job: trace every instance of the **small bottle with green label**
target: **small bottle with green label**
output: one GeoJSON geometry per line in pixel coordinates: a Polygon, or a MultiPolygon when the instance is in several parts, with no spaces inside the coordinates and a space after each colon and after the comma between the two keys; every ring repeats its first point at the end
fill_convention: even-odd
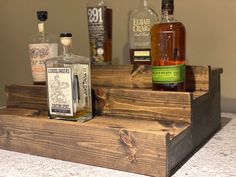
{"type": "Polygon", "coordinates": [[[176,20],[175,20],[173,15],[174,9],[174,0],[162,0],[162,18],[159,24],[154,25],[151,30],[151,44],[152,66],[152,76],[153,90],[176,91],[185,91],[185,50],[186,33],[184,25],[176,20]]]}

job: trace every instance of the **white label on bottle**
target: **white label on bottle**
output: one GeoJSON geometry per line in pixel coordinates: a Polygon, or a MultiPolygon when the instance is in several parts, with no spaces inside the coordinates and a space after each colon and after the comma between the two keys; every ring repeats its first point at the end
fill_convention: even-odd
{"type": "Polygon", "coordinates": [[[58,54],[58,45],[55,43],[43,43],[39,44],[29,44],[29,50],[31,65],[31,67],[33,79],[34,82],[44,82],[46,81],[45,66],[45,60],[51,58],[56,57],[58,54]]]}
{"type": "Polygon", "coordinates": [[[73,106],[72,79],[72,73],[71,68],[47,68],[47,77],[48,93],[48,97],[49,111],[50,115],[67,116],[73,116],[73,106]]]}

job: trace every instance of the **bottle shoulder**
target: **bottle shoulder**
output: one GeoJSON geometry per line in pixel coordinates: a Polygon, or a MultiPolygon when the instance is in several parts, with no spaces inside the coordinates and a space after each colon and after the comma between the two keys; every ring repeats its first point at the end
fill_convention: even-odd
{"type": "Polygon", "coordinates": [[[81,56],[72,54],[70,55],[63,55],[56,57],[46,60],[46,65],[48,64],[50,65],[52,63],[57,64],[61,63],[59,64],[72,64],[70,65],[77,64],[85,64],[90,65],[90,59],[89,57],[81,56]]]}
{"type": "Polygon", "coordinates": [[[165,31],[180,30],[185,31],[185,27],[184,24],[178,21],[174,21],[172,22],[161,22],[157,24],[153,25],[153,28],[152,26],[151,31],[165,31]]]}
{"type": "Polygon", "coordinates": [[[39,33],[31,35],[29,39],[29,43],[33,44],[44,43],[58,43],[58,37],[57,39],[56,35],[48,33],[39,33]]]}
{"type": "Polygon", "coordinates": [[[130,21],[131,20],[134,18],[150,18],[157,22],[158,20],[159,22],[159,17],[158,13],[156,13],[153,9],[146,7],[141,7],[143,8],[139,8],[131,11],[129,17],[130,21]]]}

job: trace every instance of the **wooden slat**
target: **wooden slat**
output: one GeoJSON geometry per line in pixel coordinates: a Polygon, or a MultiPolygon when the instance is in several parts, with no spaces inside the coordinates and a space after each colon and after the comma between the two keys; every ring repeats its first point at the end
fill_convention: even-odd
{"type": "Polygon", "coordinates": [[[124,122],[119,127],[119,120],[116,121],[116,127],[111,127],[111,125],[99,123],[99,126],[96,122],[99,118],[93,120],[88,123],[68,122],[64,121],[50,120],[43,117],[33,117],[29,114],[34,114],[33,111],[20,109],[22,110],[17,109],[14,116],[14,109],[9,109],[4,111],[0,111],[0,148],[5,149],[52,158],[70,161],[127,171],[137,173],[153,176],[162,177],[168,176],[166,149],[168,138],[167,132],[163,131],[148,130],[148,128],[144,131],[140,131],[136,128],[133,129],[125,126],[124,122]]]}
{"type": "MultiPolygon", "coordinates": [[[[97,66],[92,66],[92,85],[95,86],[105,87],[109,87],[134,88],[141,88],[150,89],[152,88],[151,73],[151,66],[147,66],[141,65],[142,66],[126,65],[111,65],[107,66],[101,65],[95,65],[97,66]]],[[[210,67],[208,66],[187,66],[186,69],[186,90],[189,91],[208,91],[209,89],[209,77],[210,67]]]]}
{"type": "Polygon", "coordinates": [[[42,110],[46,110],[48,109],[47,104],[47,97],[46,90],[45,86],[33,85],[7,85],[5,88],[7,100],[6,99],[6,103],[8,107],[25,108],[42,110]]]}
{"type": "MultiPolygon", "coordinates": [[[[192,94],[185,92],[164,92],[140,89],[104,88],[94,88],[95,96],[93,100],[95,107],[95,115],[132,118],[140,119],[161,120],[190,122],[191,113],[190,113],[192,94]]],[[[46,90],[45,86],[38,86],[10,85],[6,86],[7,96],[7,107],[24,108],[43,110],[48,110],[47,105],[46,90]]]]}
{"type": "Polygon", "coordinates": [[[176,122],[181,121],[190,123],[191,117],[191,102],[192,96],[190,93],[182,92],[166,92],[147,90],[135,89],[97,88],[93,90],[95,90],[96,100],[96,108],[97,114],[107,116],[120,117],[124,117],[134,119],[134,118],[138,119],[161,120],[172,121],[176,122]]]}

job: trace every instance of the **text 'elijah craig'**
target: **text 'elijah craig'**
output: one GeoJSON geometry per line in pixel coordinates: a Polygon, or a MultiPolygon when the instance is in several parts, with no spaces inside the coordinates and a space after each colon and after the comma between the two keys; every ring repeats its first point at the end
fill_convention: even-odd
{"type": "Polygon", "coordinates": [[[157,13],[149,7],[148,8],[147,0],[143,0],[143,6],[139,8],[132,11],[129,17],[129,38],[130,56],[130,60],[132,64],[141,64],[150,65],[151,63],[151,49],[150,34],[150,30],[153,24],[157,23],[159,19],[157,13]]]}
{"type": "Polygon", "coordinates": [[[154,25],[151,30],[151,42],[152,64],[152,76],[153,90],[178,91],[184,91],[185,89],[185,34],[185,28],[183,24],[174,19],[173,13],[174,11],[174,0],[162,0],[162,18],[159,24],[154,25]]]}

